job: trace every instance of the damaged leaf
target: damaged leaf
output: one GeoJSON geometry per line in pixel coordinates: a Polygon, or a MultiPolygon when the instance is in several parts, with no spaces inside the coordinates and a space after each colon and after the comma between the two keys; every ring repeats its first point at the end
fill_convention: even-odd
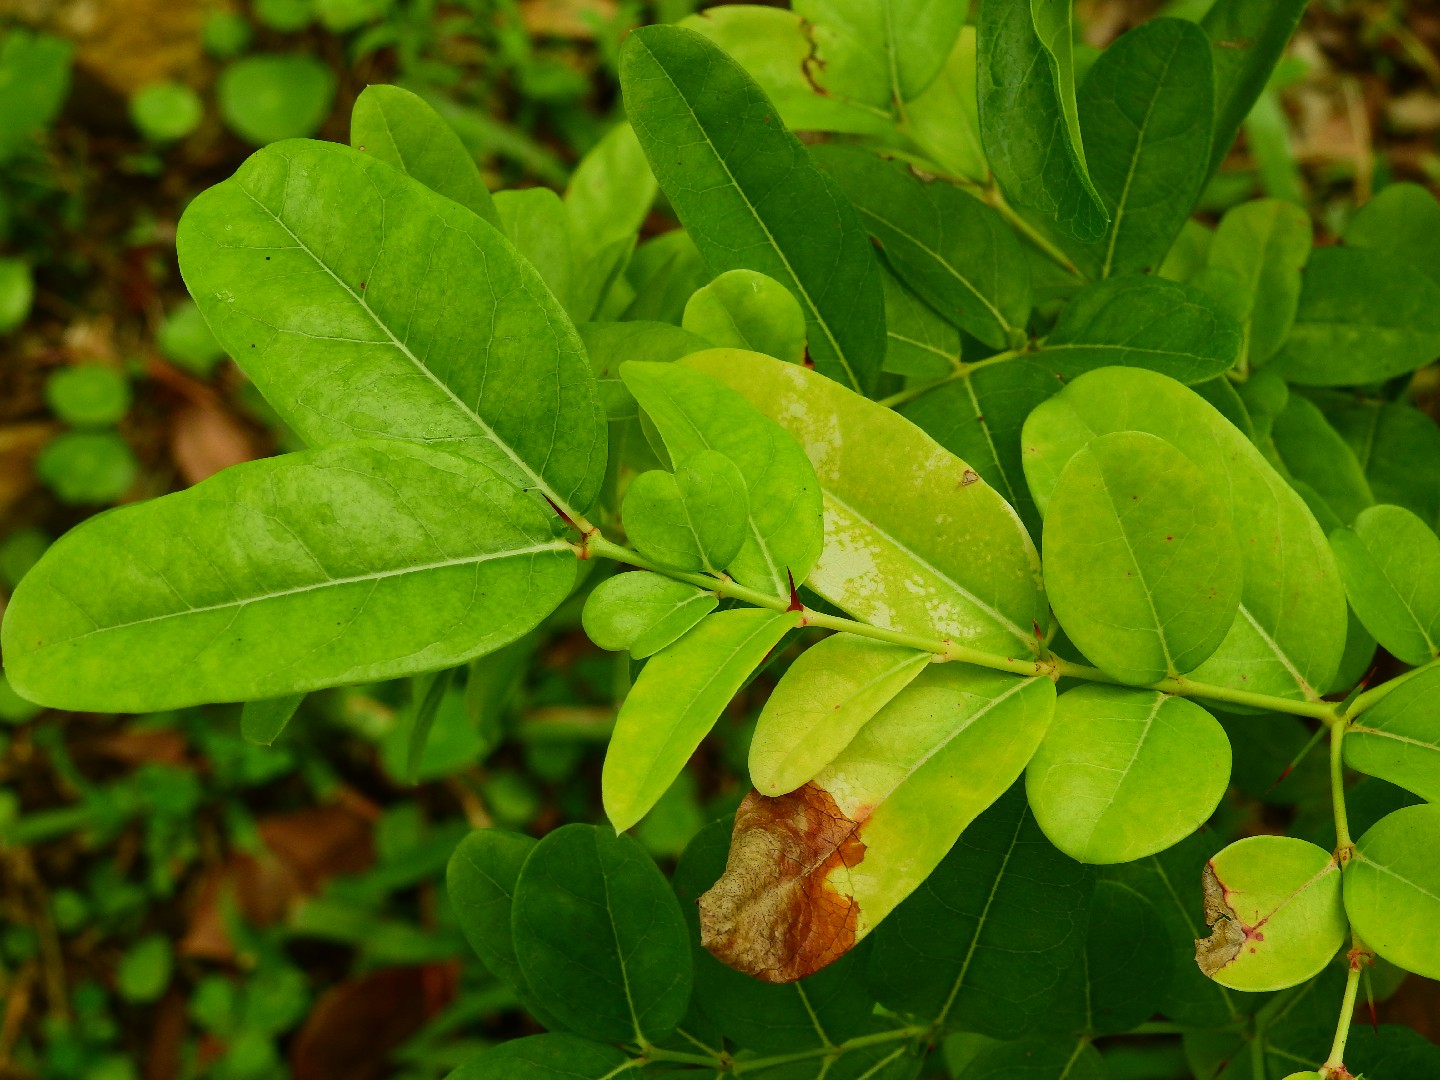
{"type": "Polygon", "coordinates": [[[929,667],[866,724],[840,755],[802,788],[774,799],[752,791],[737,815],[727,872],[701,900],[702,941],[722,961],[768,982],[786,982],[810,974],[844,954],[926,878],[969,823],[1015,781],[1043,735],[1054,707],[1054,685],[1047,679],[1023,678],[953,664],[929,667]]]}
{"type": "Polygon", "coordinates": [[[1207,976],[1225,986],[1251,992],[1283,989],[1307,981],[1323,969],[1344,941],[1348,925],[1341,899],[1341,869],[1332,854],[1311,843],[1290,836],[1251,836],[1226,847],[1206,864],[1202,873],[1205,917],[1211,936],[1195,940],[1195,961],[1207,976]]]}

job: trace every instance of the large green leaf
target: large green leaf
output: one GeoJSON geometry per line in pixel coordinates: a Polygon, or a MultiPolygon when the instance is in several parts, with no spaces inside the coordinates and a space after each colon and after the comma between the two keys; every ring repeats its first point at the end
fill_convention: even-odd
{"type": "Polygon", "coordinates": [[[934,379],[956,372],[961,359],[962,341],[960,329],[945,320],[897,278],[892,270],[885,268],[882,273],[885,297],[887,330],[887,349],[884,365],[885,372],[929,379],[934,379]]]}
{"type": "Polygon", "coordinates": [[[1320,402],[1326,417],[1354,451],[1376,501],[1404,506],[1432,525],[1440,521],[1440,429],[1430,417],[1410,405],[1340,396],[1320,402]]]}
{"type": "Polygon", "coordinates": [[[663,795],[733,697],[787,631],[798,624],[798,614],[743,607],[709,615],[679,641],[654,654],[631,689],[619,713],[606,757],[602,778],[602,792],[606,815],[620,832],[636,824],[663,795]]]}
{"type": "Polygon", "coordinates": [[[750,783],[765,796],[788,794],[810,780],[846,747],[859,730],[883,707],[917,677],[932,657],[929,653],[843,633],[831,636],[808,650],[791,665],[763,707],[749,750],[750,783]]]}
{"type": "Polygon", "coordinates": [[[1145,684],[1193,670],[1218,649],[1236,618],[1242,589],[1242,565],[1231,518],[1239,512],[1222,500],[1207,476],[1176,447],[1144,431],[1118,431],[1095,438],[1072,456],[1059,477],[1046,513],[1044,536],[1046,586],[1052,607],[1068,637],[1098,667],[1126,683],[1145,684]]]}
{"type": "Polygon", "coordinates": [[[658,188],[637,138],[628,124],[621,123],[612,128],[579,162],[566,187],[563,199],[575,261],[573,291],[575,308],[584,317],[590,317],[628,261],[638,231],[654,201],[658,188]]]}
{"type": "Polygon", "coordinates": [[[635,839],[603,828],[571,823],[548,834],[536,846],[523,865],[513,893],[512,922],[515,954],[524,978],[537,997],[576,1033],[607,1042],[646,1042],[670,1034],[688,1009],[692,980],[690,947],[684,919],[668,883],[635,839]]]}
{"type": "Polygon", "coordinates": [[[445,1080],[610,1080],[635,1074],[642,1064],[639,1059],[632,1060],[618,1048],[567,1034],[543,1034],[508,1040],[485,1051],[449,1074],[445,1080]]]}
{"type": "Polygon", "coordinates": [[[825,546],[805,584],[857,618],[894,629],[930,634],[1010,656],[1035,654],[1035,626],[1044,624],[1048,614],[1038,575],[1038,557],[1015,512],[976,472],[899,415],[807,369],[756,354],[717,349],[687,357],[679,366],[705,372],[728,383],[797,439],[814,466],[824,498],[825,546]],[[908,463],[897,473],[895,461],[908,463]]]}
{"type": "Polygon", "coordinates": [[[1357,211],[1346,227],[1342,238],[1347,245],[1376,251],[1419,270],[1432,281],[1440,285],[1440,202],[1424,187],[1411,183],[1394,183],[1387,186],[1357,211]]]}
{"type": "Polygon", "coordinates": [[[955,380],[902,407],[901,414],[922,429],[947,450],[966,461],[1016,510],[1031,537],[1041,536],[1040,517],[1024,477],[1021,452],[1021,433],[1025,419],[1036,406],[1060,390],[1062,383],[1058,375],[1038,359],[1023,358],[967,371],[955,380]]]}
{"type": "Polygon", "coordinates": [[[499,191],[494,199],[504,232],[520,254],[538,274],[554,297],[572,318],[579,319],[588,314],[578,300],[576,281],[579,263],[573,247],[569,219],[564,205],[554,191],[543,187],[499,191]]]}
{"type": "Polygon", "coordinates": [[[1291,478],[1306,485],[1320,497],[1342,524],[1352,523],[1359,514],[1374,503],[1374,497],[1360,465],[1351,449],[1314,402],[1299,394],[1291,394],[1284,408],[1272,418],[1271,436],[1274,447],[1291,478]]]}
{"type": "Polygon", "coordinates": [[[1213,140],[1207,177],[1215,173],[1231,147],[1242,123],[1265,87],[1271,73],[1296,27],[1308,0],[1215,0],[1201,23],[1212,43],[1215,74],[1216,111],[1213,140]]]}
{"type": "Polygon", "coordinates": [[[1356,934],[1380,956],[1403,969],[1433,979],[1440,978],[1440,864],[1434,856],[1440,840],[1440,806],[1427,803],[1401,809],[1382,819],[1359,839],[1344,874],[1344,907],[1356,934]]]}
{"type": "Polygon", "coordinates": [[[802,143],[786,130],[763,91],[737,64],[698,33],[673,26],[651,26],[633,32],[623,46],[620,71],[627,113],[663,190],[713,270],[752,269],[778,280],[795,294],[806,314],[810,354],[819,371],[863,392],[873,387],[885,350],[883,296],[875,255],[852,207],[829,178],[814,165],[802,143]]]}
{"type": "Polygon", "coordinates": [[[942,0],[796,0],[792,8],[806,21],[815,48],[805,64],[818,92],[891,114],[928,87],[940,71],[965,19],[965,6],[942,0]]]}
{"type": "Polygon", "coordinates": [[[578,324],[577,328],[590,359],[600,397],[610,420],[634,419],[638,414],[638,407],[633,396],[620,378],[619,367],[624,361],[669,362],[712,346],[711,342],[673,324],[640,320],[616,322],[586,322],[578,324]]]}
{"type": "Polygon", "coordinates": [[[1220,649],[1191,675],[1197,680],[1293,698],[1317,699],[1331,684],[1343,652],[1346,618],[1343,590],[1329,545],[1305,503],[1264,459],[1252,442],[1194,392],[1161,375],[1137,369],[1112,368],[1089,372],[1035,409],[1025,427],[1025,470],[1036,502],[1044,512],[1054,494],[1059,474],[1074,453],[1098,436],[1117,431],[1144,431],[1170,442],[1191,460],[1218,490],[1227,491],[1244,569],[1240,613],[1220,649]]]}
{"type": "Polygon", "coordinates": [[[1333,531],[1330,541],[1352,606],[1368,632],[1395,657],[1410,665],[1424,664],[1440,653],[1440,539],[1426,523],[1402,507],[1382,505],[1369,508],[1358,516],[1350,528],[1333,531]]]}
{"type": "Polygon", "coordinates": [[[1415,370],[1440,355],[1440,286],[1415,268],[1381,252],[1343,246],[1317,248],[1309,258],[1293,328],[1286,342],[1270,362],[1278,373],[1291,382],[1309,386],[1345,386],[1372,383],[1415,370]]]}
{"type": "Polygon", "coordinates": [[[907,103],[906,133],[942,174],[979,183],[988,179],[989,171],[981,144],[977,91],[976,33],[974,25],[962,28],[939,74],[919,96],[907,103]]]}
{"type": "Polygon", "coordinates": [[[1106,234],[1098,243],[1079,252],[1083,267],[1100,277],[1135,272],[1157,270],[1201,194],[1211,145],[1213,78],[1208,38],[1193,22],[1163,18],[1149,21],[1123,35],[1100,55],[1078,91],[1078,104],[1090,175],[1111,219],[1106,234]]]}
{"type": "Polygon", "coordinates": [[[865,725],[845,749],[809,783],[787,795],[771,798],[752,792],[738,810],[726,874],[701,900],[702,943],[724,962],[767,981],[786,982],[808,975],[834,961],[861,940],[931,873],[969,824],[1017,779],[1050,723],[1055,691],[1049,679],[1018,677],[959,664],[931,665],[865,725]]]}
{"type": "Polygon", "coordinates": [[[986,156],[1006,196],[1018,206],[1028,208],[1081,242],[1092,242],[1103,236],[1110,218],[1088,175],[1075,102],[1070,0],[982,0],[977,17],[977,42],[980,130],[986,156]]]}
{"type": "Polygon", "coordinates": [[[230,179],[198,195],[183,215],[176,238],[182,274],[211,328],[283,418],[307,443],[326,444],[373,436],[446,443],[481,460],[518,486],[538,489],[564,508],[586,511],[600,489],[605,467],[605,421],[580,341],[542,282],[498,232],[466,209],[377,160],[336,144],[291,140],[259,150],[230,179]]]}
{"type": "Polygon", "coordinates": [[[868,1029],[875,1003],[865,989],[859,969],[864,949],[848,954],[818,973],[784,985],[769,984],[726,966],[699,946],[699,910],[695,901],[713,886],[725,870],[733,822],[727,819],[707,825],[688,845],[675,870],[673,885],[691,929],[695,970],[694,998],[700,1009],[718,1025],[726,1037],[749,1050],[765,1053],[782,1053],[835,1045],[868,1029]]]}
{"type": "Polygon", "coordinates": [[[453,130],[423,98],[401,87],[381,84],[367,86],[356,100],[351,116],[351,143],[356,149],[391,165],[438,193],[473,211],[498,229],[501,221],[473,158],[453,130]]]}
{"type": "MultiPolygon", "coordinates": [[[[789,597],[791,578],[797,585],[808,579],[825,541],[820,488],[805,452],[781,426],[720,381],[682,364],[630,362],[622,365],[621,376],[660,433],[672,459],[682,461],[707,449],[725,455],[737,466],[747,485],[749,533],[727,569],[737,581],[775,596],[789,597]]],[[[725,358],[758,356],[724,349],[698,355],[725,358]]],[[[804,369],[764,357],[766,361],[794,372],[804,369]]]]}
{"type": "Polygon", "coordinates": [[[1065,307],[1056,326],[1044,342],[1039,358],[1068,378],[1096,368],[1112,366],[1140,367],[1156,371],[1188,384],[1206,381],[1224,372],[1239,359],[1242,340],[1239,324],[1216,300],[1194,287],[1148,276],[1131,275],[1099,281],[1077,294],[1065,307]]]}
{"type": "Polygon", "coordinates": [[[1345,763],[1356,770],[1401,786],[1432,802],[1440,802],[1440,670],[1432,668],[1408,679],[1350,723],[1343,744],[1345,763]]]}
{"type": "Polygon", "coordinates": [[[993,209],[954,185],[941,181],[923,181],[897,162],[887,162],[862,149],[836,145],[817,148],[815,158],[854,203],[865,225],[899,278],[941,315],[995,350],[1021,345],[1032,304],[1029,270],[1017,235],[993,209]]]}
{"type": "Polygon", "coordinates": [[[567,596],[577,571],[568,543],[555,536],[555,517],[480,462],[451,453],[387,440],[342,445],[232,467],[185,491],[92,519],[54,544],[18,587],[5,614],[3,644],[8,678],[19,692],[57,707],[104,712],[149,712],[209,701],[251,700],[453,666],[517,639],[567,596]]]}
{"type": "Polygon", "coordinates": [[[1036,820],[1051,842],[1076,860],[1092,863],[1128,862],[1164,850],[1199,828],[1215,810],[1230,781],[1231,750],[1227,735],[1215,719],[1193,702],[1152,691],[1106,686],[1080,686],[1059,696],[1055,719],[1027,769],[1027,792],[1036,820]]]}
{"type": "Polygon", "coordinates": [[[876,933],[868,973],[870,985],[882,1004],[901,1013],[1001,1038],[1017,1037],[1039,1020],[1064,976],[1083,948],[1094,881],[1093,872],[1060,853],[1042,836],[1017,785],[974,821],[931,875],[876,933]]]}
{"type": "Polygon", "coordinates": [[[1312,227],[1307,212],[1294,204],[1280,199],[1261,199],[1242,203],[1226,212],[1216,230],[1209,249],[1209,266],[1228,268],[1239,277],[1245,299],[1242,326],[1245,338],[1241,356],[1253,366],[1269,360],[1289,334],[1295,317],[1302,284],[1302,273],[1312,248],[1312,227]]]}

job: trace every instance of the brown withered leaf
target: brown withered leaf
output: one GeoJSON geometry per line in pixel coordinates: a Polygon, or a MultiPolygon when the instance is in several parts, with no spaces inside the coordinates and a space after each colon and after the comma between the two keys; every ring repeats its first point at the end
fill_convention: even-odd
{"type": "Polygon", "coordinates": [[[332,987],[320,996],[292,1043],[291,1064],[295,1080],[377,1080],[392,1073],[389,1056],[453,998],[459,965],[446,969],[435,967],[399,967],[380,969],[332,987]]]}
{"type": "Polygon", "coordinates": [[[702,945],[724,963],[763,981],[785,984],[811,974],[844,955],[855,944],[858,907],[850,893],[849,870],[863,861],[866,846],[859,837],[860,823],[844,815],[829,792],[809,782],[794,792],[771,798],[752,790],[737,812],[725,873],[699,900],[702,945]]]}
{"type": "Polygon", "coordinates": [[[249,430],[234,414],[216,402],[197,402],[184,405],[173,414],[171,424],[171,454],[186,484],[195,484],[232,465],[255,459],[260,452],[249,430]]]}
{"type": "Polygon", "coordinates": [[[1195,940],[1195,955],[1198,966],[1208,976],[1212,976],[1238,956],[1247,938],[1245,927],[1227,901],[1225,889],[1210,863],[1206,863],[1202,873],[1202,885],[1205,922],[1213,930],[1209,937],[1195,940]]]}

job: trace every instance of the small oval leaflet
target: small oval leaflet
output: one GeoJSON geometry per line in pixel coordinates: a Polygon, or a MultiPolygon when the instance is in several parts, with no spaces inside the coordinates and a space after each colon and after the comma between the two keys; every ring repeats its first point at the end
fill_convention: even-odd
{"type": "Polygon", "coordinates": [[[1253,992],[1283,989],[1311,979],[1323,969],[1343,943],[1347,929],[1346,914],[1342,903],[1340,867],[1330,852],[1306,841],[1286,836],[1252,836],[1229,845],[1207,863],[1202,874],[1205,917],[1212,935],[1196,941],[1196,962],[1211,979],[1233,989],[1253,992]]]}
{"type": "Polygon", "coordinates": [[[1440,801],[1440,668],[1430,668],[1409,678],[1350,723],[1343,744],[1344,761],[1351,768],[1401,786],[1432,802],[1440,801]]]}
{"type": "Polygon", "coordinates": [[[1357,935],[1385,960],[1430,979],[1440,978],[1440,869],[1435,852],[1440,849],[1440,806],[1427,803],[1400,809],[1381,819],[1360,838],[1344,873],[1344,908],[1357,935]]]}
{"type": "Polygon", "coordinates": [[[715,346],[740,348],[760,352],[791,363],[800,363],[805,355],[806,330],[804,313],[794,295],[779,281],[753,270],[737,269],[724,272],[691,295],[685,306],[681,324],[684,330],[703,338],[715,346]]]}
{"type": "Polygon", "coordinates": [[[689,584],[646,571],[636,571],[618,574],[602,582],[591,592],[582,611],[582,624],[588,636],[599,647],[612,651],[628,650],[635,659],[646,658],[676,641],[719,605],[716,595],[689,584]]]}
{"type": "Polygon", "coordinates": [[[742,548],[748,529],[749,510],[745,479],[730,457],[708,448],[681,459],[673,474],[655,469],[634,478],[626,492],[621,516],[630,540],[642,554],[675,569],[716,573],[724,571],[742,548]]]}

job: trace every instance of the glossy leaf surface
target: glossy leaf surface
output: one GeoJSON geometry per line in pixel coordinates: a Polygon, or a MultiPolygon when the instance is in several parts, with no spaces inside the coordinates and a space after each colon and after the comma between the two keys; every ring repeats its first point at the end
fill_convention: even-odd
{"type": "Polygon", "coordinates": [[[1241,610],[1219,650],[1192,674],[1195,679],[1293,698],[1315,697],[1331,683],[1342,655],[1346,614],[1343,591],[1327,540],[1302,500],[1240,432],[1194,392],[1158,374],[1135,369],[1109,369],[1084,374],[1034,410],[1025,427],[1025,471],[1036,501],[1043,511],[1054,494],[1059,473],[1074,452],[1098,436],[1115,431],[1146,431],[1171,443],[1191,460],[1217,489],[1228,491],[1243,568],[1241,610]]]}
{"type": "Polygon", "coordinates": [[[702,943],[725,963],[767,981],[786,982],[815,972],[844,954],[886,917],[938,865],[962,831],[1018,777],[1048,725],[1054,704],[1053,684],[952,664],[929,667],[862,728],[842,753],[806,785],[785,796],[769,798],[752,791],[738,811],[726,873],[701,902],[702,943]]]}
{"type": "Polygon", "coordinates": [[[1405,970],[1433,979],[1440,976],[1440,868],[1434,856],[1440,840],[1440,807],[1428,803],[1399,810],[1383,818],[1359,839],[1344,874],[1344,907],[1357,935],[1383,958],[1405,970]]]}
{"type": "Polygon", "coordinates": [[[763,91],[736,63],[699,34],[678,27],[650,26],[630,34],[622,51],[620,76],[628,115],[656,176],[692,238],[714,270],[751,269],[772,277],[795,294],[806,314],[810,352],[818,370],[860,391],[871,389],[884,355],[884,311],[878,264],[854,210],[836,187],[811,161],[802,143],[786,130],[763,91]]]}
{"type": "Polygon", "coordinates": [[[1120,431],[1096,437],[1071,457],[1060,476],[1046,512],[1044,534],[1046,583],[1052,607],[1070,639],[1097,667],[1127,683],[1145,684],[1193,670],[1217,650],[1236,618],[1242,590],[1242,568],[1231,517],[1240,511],[1224,504],[1206,475],[1172,444],[1143,431],[1120,431]]]}
{"type": "Polygon", "coordinates": [[[494,199],[504,233],[521,255],[539,275],[553,296],[574,320],[589,314],[579,308],[576,284],[578,265],[573,246],[568,215],[559,197],[547,187],[500,191],[494,199]]]}
{"type": "Polygon", "coordinates": [[[233,177],[196,197],[183,216],[176,236],[182,274],[216,336],[296,433],[314,446],[374,436],[445,444],[474,456],[520,487],[540,489],[563,507],[587,510],[604,479],[604,419],[580,341],[543,283],[499,233],[469,211],[382,163],[348,148],[326,143],[290,140],[256,152],[233,177]]]}
{"type": "Polygon", "coordinates": [[[472,211],[497,228],[502,227],[493,201],[480,176],[476,162],[447,123],[423,98],[398,86],[380,84],[367,86],[356,99],[351,116],[351,144],[358,150],[386,163],[472,211]]]}
{"type": "Polygon", "coordinates": [[[681,639],[653,656],[624,700],[607,752],[602,778],[602,793],[606,814],[618,832],[629,828],[642,818],[668,788],[732,698],[782,636],[798,623],[798,614],[743,607],[709,615],[681,639]]]}
{"type": "Polygon", "coordinates": [[[692,295],[686,305],[682,323],[685,329],[716,346],[738,348],[761,352],[792,363],[799,363],[804,359],[806,341],[804,314],[794,296],[782,284],[763,274],[749,270],[731,270],[720,275],[692,295]]]}
{"type": "Polygon", "coordinates": [[[1046,339],[1040,353],[1041,360],[1069,378],[1097,368],[1113,366],[1139,367],[1159,372],[1184,383],[1198,383],[1217,376],[1233,365],[1240,355],[1241,335],[1236,320],[1208,295],[1192,287],[1147,276],[1131,275],[1098,282],[1079,293],[1063,310],[1055,328],[1046,339]]]}
{"type": "Polygon", "coordinates": [[[1365,627],[1384,648],[1412,667],[1428,662],[1440,652],[1440,539],[1426,523],[1402,507],[1374,506],[1359,515],[1350,528],[1337,530],[1331,535],[1331,543],[1350,602],[1365,627]]]}
{"type": "Polygon", "coordinates": [[[802,446],[814,466],[824,496],[825,548],[805,584],[855,617],[893,629],[932,634],[1009,655],[1034,653],[1034,625],[1047,617],[1034,548],[1013,510],[977,473],[906,420],[807,369],[754,354],[717,350],[685,358],[681,365],[723,379],[778,423],[802,446]],[[905,473],[897,476],[893,461],[908,462],[905,473]]]}
{"type": "Polygon", "coordinates": [[[1347,926],[1341,895],[1340,868],[1330,852],[1305,841],[1285,836],[1253,836],[1229,845],[1207,863],[1203,877],[1206,917],[1212,936],[1196,942],[1196,960],[1204,972],[1223,986],[1251,992],[1282,989],[1304,982],[1320,972],[1344,942],[1347,926]]]}
{"type": "Polygon", "coordinates": [[[681,637],[719,604],[715,594],[686,583],[646,571],[616,575],[599,584],[587,599],[582,615],[584,629],[594,643],[604,649],[615,651],[629,650],[634,658],[642,659],[656,653],[681,637]]]}
{"type": "Polygon", "coordinates": [[[512,922],[515,953],[524,977],[539,999],[576,1033],[608,1042],[633,1042],[661,1038],[675,1029],[688,1007],[693,971],[685,924],[674,896],[655,864],[634,839],[599,827],[571,824],[551,832],[536,845],[522,867],[513,897],[512,922]]]}
{"type": "MultiPolygon", "coordinates": [[[[748,532],[737,555],[730,561],[729,573],[743,584],[780,597],[788,597],[791,577],[797,585],[806,581],[819,558],[825,539],[820,488],[806,453],[780,425],[723,382],[728,365],[721,364],[711,377],[688,365],[631,362],[622,366],[622,377],[662,436],[672,459],[681,461],[706,449],[725,455],[737,466],[747,486],[748,532]]],[[[731,351],[715,351],[704,355],[726,358],[758,356],[731,351]]],[[[796,372],[804,369],[765,357],[766,361],[796,372]]]]}
{"type": "Polygon", "coordinates": [[[1440,802],[1440,669],[1430,669],[1408,679],[1355,719],[1347,729],[1343,745],[1345,763],[1356,770],[1401,786],[1432,802],[1440,802]]]}
{"type": "Polygon", "coordinates": [[[784,795],[807,783],[839,754],[863,726],[922,671],[932,655],[916,650],[843,633],[832,636],[811,647],[791,665],[763,707],[749,750],[750,783],[764,796],[784,795]]]}
{"type": "Polygon", "coordinates": [[[738,553],[748,533],[749,509],[744,477],[731,459],[714,450],[703,450],[682,459],[673,473],[655,469],[637,476],[627,488],[622,513],[629,538],[643,554],[675,569],[716,573],[724,570],[738,553]]]}
{"type": "Polygon", "coordinates": [[[555,537],[555,517],[478,461],[402,442],[372,440],[234,466],[187,490],[94,519],[53,545],[16,591],[7,610],[3,637],[7,676],[16,690],[60,707],[100,711],[148,711],[211,701],[252,700],[448,667],[516,640],[552,611],[569,592],[577,565],[566,541],[555,537]]]}
{"type": "Polygon", "coordinates": [[[1072,857],[1087,863],[1124,863],[1164,850],[1199,828],[1213,813],[1229,783],[1231,760],[1230,741],[1216,720],[1192,701],[1151,691],[1105,686],[1080,686],[1059,696],[1054,721],[1027,769],[1026,788],[1037,821],[1051,842],[1072,857]]]}

